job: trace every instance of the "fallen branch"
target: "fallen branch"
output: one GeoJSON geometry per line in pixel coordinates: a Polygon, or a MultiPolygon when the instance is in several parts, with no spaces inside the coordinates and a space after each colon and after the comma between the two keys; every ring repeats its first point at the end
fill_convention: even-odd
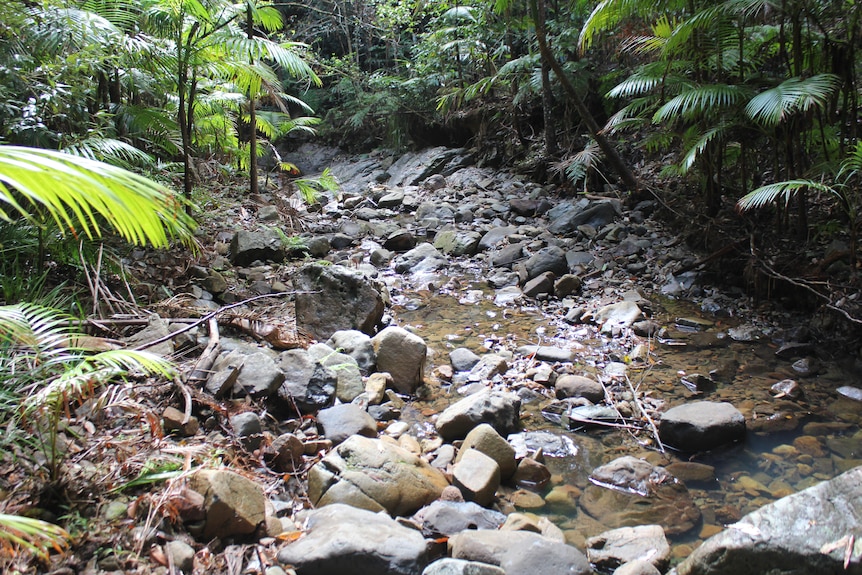
{"type": "Polygon", "coordinates": [[[220,337],[216,317],[211,317],[208,322],[210,336],[208,344],[189,375],[186,380],[188,383],[201,384],[207,381],[211,369],[221,349],[220,344],[220,337]]]}
{"type": "Polygon", "coordinates": [[[649,425],[653,433],[656,442],[662,454],[666,453],[665,448],[659,437],[659,433],[654,421],[648,413],[641,401],[638,399],[638,395],[629,377],[626,375],[626,381],[630,390],[632,393],[633,399],[638,409],[649,425]]]}

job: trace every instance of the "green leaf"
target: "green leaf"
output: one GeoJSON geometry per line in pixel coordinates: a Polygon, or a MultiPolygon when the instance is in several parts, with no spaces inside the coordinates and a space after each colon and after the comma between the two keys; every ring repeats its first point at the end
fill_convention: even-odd
{"type": "Polygon", "coordinates": [[[751,99],[745,109],[746,114],[754,121],[768,127],[777,126],[789,116],[799,112],[805,112],[815,109],[825,109],[834,93],[840,89],[841,81],[838,76],[831,74],[820,74],[807,78],[794,77],[786,80],[774,88],[762,92],[751,99]]]}
{"type": "Polygon", "coordinates": [[[835,190],[831,187],[813,180],[789,180],[771,184],[757,188],[737,201],[737,208],[741,211],[747,211],[765,206],[782,200],[787,203],[797,191],[805,189],[812,189],[822,191],[829,193],[835,193],[835,190]]]}

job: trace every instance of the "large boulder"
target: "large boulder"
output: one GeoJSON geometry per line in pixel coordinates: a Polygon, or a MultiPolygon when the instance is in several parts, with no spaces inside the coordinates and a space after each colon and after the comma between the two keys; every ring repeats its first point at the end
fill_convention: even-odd
{"type": "Polygon", "coordinates": [[[442,472],[432,467],[422,458],[396,445],[385,441],[353,435],[330,452],[309,471],[308,486],[308,497],[315,506],[344,503],[377,512],[384,510],[393,515],[408,515],[439,497],[442,491],[449,484],[442,472]]]}
{"type": "Polygon", "coordinates": [[[386,328],[372,338],[372,344],[376,355],[378,371],[388,373],[392,376],[393,384],[396,390],[402,393],[413,394],[422,381],[427,351],[427,346],[422,338],[400,327],[392,326],[386,328]]]}
{"type": "Polygon", "coordinates": [[[507,435],[518,430],[520,422],[520,410],[521,402],[519,397],[513,394],[485,389],[467,397],[446,408],[438,417],[435,425],[438,432],[445,440],[452,440],[464,438],[470,430],[482,423],[488,423],[501,435],[507,435]]]}
{"type": "Polygon", "coordinates": [[[307,512],[303,520],[306,526],[304,536],[285,546],[278,553],[279,563],[293,566],[297,572],[306,575],[376,575],[380,574],[403,575],[419,574],[428,562],[426,541],[418,531],[401,525],[388,516],[341,504],[335,504],[307,512]]]}
{"type": "Polygon", "coordinates": [[[273,228],[267,228],[259,231],[240,230],[234,234],[229,247],[229,259],[234,265],[245,266],[257,260],[264,261],[269,260],[279,262],[283,260],[285,256],[282,236],[273,228]]]}
{"type": "Polygon", "coordinates": [[[313,338],[324,341],[337,331],[355,329],[371,335],[382,319],[385,308],[383,298],[379,289],[374,283],[360,272],[341,266],[327,266],[315,263],[303,266],[297,272],[294,278],[294,286],[297,291],[295,302],[295,308],[297,327],[313,338]]]}
{"type": "Polygon", "coordinates": [[[671,408],[662,414],[658,428],[660,437],[662,442],[681,451],[690,452],[704,451],[744,439],[746,429],[744,416],[731,403],[721,402],[695,401],[671,408]]]}
{"type": "Polygon", "coordinates": [[[827,575],[838,573],[849,575],[862,575],[862,466],[850,470],[829,481],[821,483],[758,509],[707,540],[676,568],[679,575],[757,575],[765,573],[786,574],[827,575]]]}
{"type": "Polygon", "coordinates": [[[206,517],[202,538],[208,541],[214,538],[224,539],[230,537],[251,535],[265,520],[265,496],[262,488],[254,482],[239,474],[226,470],[202,469],[192,474],[189,479],[189,488],[204,496],[206,517]]]}
{"type": "Polygon", "coordinates": [[[449,547],[453,558],[487,563],[501,567],[507,575],[534,575],[538,573],[545,575],[590,575],[592,570],[586,557],[574,547],[527,531],[503,531],[465,530],[449,538],[449,547]]]}

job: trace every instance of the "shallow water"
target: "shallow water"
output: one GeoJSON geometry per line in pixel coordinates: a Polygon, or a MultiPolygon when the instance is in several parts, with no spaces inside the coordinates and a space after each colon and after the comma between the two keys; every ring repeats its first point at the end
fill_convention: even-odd
{"type": "MultiPolygon", "coordinates": [[[[562,306],[526,300],[505,305],[494,304],[494,291],[485,287],[481,277],[467,275],[456,281],[447,277],[425,277],[418,283],[429,289],[395,286],[392,312],[398,323],[423,337],[429,347],[426,396],[404,412],[420,436],[430,428],[426,418],[461,398],[457,385],[436,378],[438,367],[449,363],[448,352],[464,346],[478,354],[511,350],[526,344],[550,345],[575,350],[577,359],[568,372],[610,380],[605,371],[624,363],[636,396],[647,409],[667,407],[695,399],[730,402],[744,414],[748,430],[746,442],[695,455],[662,451],[648,427],[641,431],[590,427],[570,432],[542,417],[541,410],[553,397],[525,375],[536,363],[515,355],[505,376],[498,378],[498,384],[521,389],[522,397],[535,397],[522,407],[524,429],[546,429],[570,437],[578,448],[576,456],[545,459],[553,475],[551,483],[540,492],[544,501],[510,488],[503,503],[504,511],[517,509],[547,516],[565,531],[569,541],[581,547],[584,539],[609,528],[585,513],[577,503],[594,468],[623,455],[633,455],[685,472],[687,462],[714,466],[714,478],[698,479],[690,477],[686,484],[703,518],[694,529],[671,538],[675,557],[684,557],[703,539],[759,507],[862,464],[862,403],[836,393],[840,386],[857,385],[848,361],[818,359],[816,374],[802,376],[791,367],[799,356],[789,359],[776,356],[778,345],[765,337],[755,342],[736,342],[726,332],[741,323],[740,318],[718,318],[702,313],[694,303],[649,296],[650,317],[668,330],[656,339],[639,338],[627,331],[613,338],[600,334],[594,324],[566,324],[562,306]],[[715,370],[716,385],[696,397],[681,381],[694,379],[693,374],[706,375],[715,370]],[[795,379],[804,391],[800,398],[779,397],[770,389],[778,380],[795,379]],[[690,320],[696,327],[676,325],[678,317],[690,320]],[[638,356],[638,344],[650,350],[638,356]]],[[[812,357],[825,354],[815,348],[806,354],[812,357]]]]}

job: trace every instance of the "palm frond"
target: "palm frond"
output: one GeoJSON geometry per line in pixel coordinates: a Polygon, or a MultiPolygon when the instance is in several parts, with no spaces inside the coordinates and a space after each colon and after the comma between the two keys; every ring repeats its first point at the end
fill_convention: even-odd
{"type": "Polygon", "coordinates": [[[721,139],[728,129],[727,125],[721,124],[708,129],[697,137],[693,144],[689,146],[678,165],[680,169],[679,173],[685,175],[694,166],[696,161],[707,149],[712,144],[721,139]]]}
{"type": "Polygon", "coordinates": [[[194,223],[184,212],[178,200],[169,189],[144,177],[111,165],[50,150],[0,145],[0,219],[11,220],[11,210],[28,219],[33,219],[33,207],[43,209],[56,223],[61,233],[80,233],[90,238],[101,236],[104,221],[126,240],[139,245],[166,246],[174,236],[189,245],[194,245],[193,231],[194,223]]]}
{"type": "Polygon", "coordinates": [[[62,151],[71,155],[82,157],[94,161],[104,162],[128,169],[134,167],[151,166],[155,165],[155,159],[145,152],[121,140],[91,135],[86,138],[66,147],[62,151]]]}
{"type": "Polygon", "coordinates": [[[817,108],[825,109],[831,97],[841,87],[841,81],[838,76],[831,74],[820,74],[807,78],[796,77],[786,80],[774,88],[765,91],[753,97],[748,103],[745,109],[746,114],[754,121],[763,125],[771,127],[776,126],[789,116],[798,112],[806,112],[817,108]]]}
{"type": "Polygon", "coordinates": [[[737,201],[737,209],[741,211],[747,211],[765,206],[782,200],[787,204],[796,192],[806,189],[813,189],[830,193],[834,193],[833,188],[820,182],[812,180],[799,179],[784,181],[762,186],[750,192],[737,201]]]}
{"type": "Polygon", "coordinates": [[[699,86],[683,92],[669,101],[657,110],[652,120],[657,123],[669,120],[682,119],[688,119],[706,116],[717,113],[721,108],[731,107],[742,101],[747,96],[747,90],[743,87],[735,85],[717,84],[699,86]]]}
{"type": "Polygon", "coordinates": [[[71,535],[65,530],[59,526],[42,520],[10,514],[0,514],[0,547],[7,547],[18,546],[44,559],[48,557],[48,550],[52,549],[61,552],[67,548],[71,535]]]}

